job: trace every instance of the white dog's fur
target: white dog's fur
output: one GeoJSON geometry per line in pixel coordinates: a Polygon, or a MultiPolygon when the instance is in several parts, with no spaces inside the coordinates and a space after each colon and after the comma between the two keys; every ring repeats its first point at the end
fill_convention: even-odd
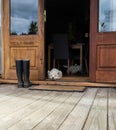
{"type": "Polygon", "coordinates": [[[51,69],[53,70],[48,71],[48,79],[53,80],[57,80],[62,78],[62,72],[59,70],[55,68],[51,69]]]}

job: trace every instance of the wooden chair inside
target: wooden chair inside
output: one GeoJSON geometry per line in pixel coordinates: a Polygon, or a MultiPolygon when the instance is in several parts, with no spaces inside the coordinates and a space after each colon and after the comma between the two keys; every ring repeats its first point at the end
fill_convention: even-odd
{"type": "MultiPolygon", "coordinates": [[[[66,69],[69,70],[70,62],[69,45],[68,42],[68,38],[67,34],[54,34],[53,36],[54,50],[54,55],[53,66],[56,67],[56,63],[57,61],[57,66],[59,70],[60,68],[60,61],[62,60],[66,60],[67,62],[67,63],[68,68],[66,69]]],[[[67,74],[69,74],[69,73],[67,70],[67,74]]]]}

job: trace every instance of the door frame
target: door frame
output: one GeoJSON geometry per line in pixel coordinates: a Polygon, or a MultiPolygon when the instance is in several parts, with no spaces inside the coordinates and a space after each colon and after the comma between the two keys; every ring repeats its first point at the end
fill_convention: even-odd
{"type": "MultiPolygon", "coordinates": [[[[90,80],[91,81],[95,81],[95,74],[96,66],[95,65],[96,65],[94,60],[90,60],[95,58],[93,57],[95,56],[90,55],[95,51],[91,49],[94,49],[95,45],[94,47],[93,44],[92,44],[95,38],[95,34],[93,37],[93,32],[94,30],[92,26],[94,24],[95,18],[92,17],[96,14],[95,13],[91,11],[94,9],[93,5],[96,7],[95,3],[93,1],[95,0],[91,0],[89,1],[90,3],[90,7],[89,5],[90,11],[89,10],[90,14],[89,12],[90,19],[90,23],[89,21],[90,26],[89,39],[89,66],[88,64],[89,70],[89,76],[87,76],[90,80]],[[94,65],[92,68],[91,64],[93,64],[94,65]]],[[[45,1],[47,0],[43,0],[45,1]]]]}
{"type": "Polygon", "coordinates": [[[89,77],[91,81],[95,82],[96,80],[96,67],[97,61],[96,54],[97,56],[96,51],[96,37],[97,27],[97,23],[98,13],[96,8],[98,8],[98,2],[95,0],[90,0],[90,52],[89,59],[90,57],[89,66],[89,77]]]}

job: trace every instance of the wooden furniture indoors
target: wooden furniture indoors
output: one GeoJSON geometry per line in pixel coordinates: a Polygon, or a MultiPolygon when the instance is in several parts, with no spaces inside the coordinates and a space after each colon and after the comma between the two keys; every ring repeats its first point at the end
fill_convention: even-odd
{"type": "MultiPolygon", "coordinates": [[[[79,48],[80,52],[79,50],[80,54],[80,66],[82,66],[83,62],[82,64],[83,60],[82,57],[83,59],[83,52],[82,54],[83,50],[83,45],[85,44],[81,43],[76,43],[78,44],[72,44],[69,46],[73,49],[77,49],[77,52],[79,48]]],[[[54,44],[52,43],[53,44],[49,44],[48,47],[48,70],[52,69],[51,68],[51,51],[54,50],[54,44]]]]}
{"type": "Polygon", "coordinates": [[[58,70],[59,68],[60,70],[60,64],[62,60],[66,60],[67,62],[68,69],[69,71],[70,61],[71,57],[70,59],[70,53],[68,41],[68,37],[67,34],[54,34],[53,36],[54,50],[53,65],[54,69],[57,65],[58,70]]]}

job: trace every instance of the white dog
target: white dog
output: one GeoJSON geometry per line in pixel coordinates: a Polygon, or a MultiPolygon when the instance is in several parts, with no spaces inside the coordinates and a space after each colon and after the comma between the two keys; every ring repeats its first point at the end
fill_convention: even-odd
{"type": "Polygon", "coordinates": [[[55,68],[51,69],[53,70],[48,71],[48,79],[53,80],[57,80],[62,78],[62,72],[59,70],[55,68]]]}

